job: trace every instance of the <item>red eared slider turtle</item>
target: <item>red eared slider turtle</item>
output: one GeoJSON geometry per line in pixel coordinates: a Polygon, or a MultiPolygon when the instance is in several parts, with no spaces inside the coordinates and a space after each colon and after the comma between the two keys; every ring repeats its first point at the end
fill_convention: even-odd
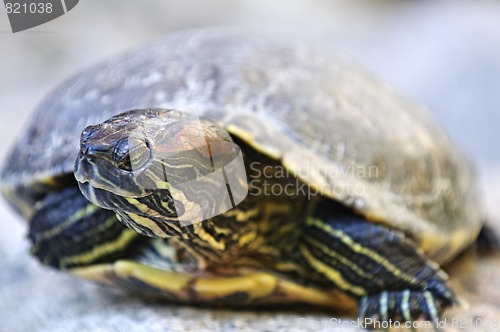
{"type": "Polygon", "coordinates": [[[243,33],[210,30],[178,33],[88,69],[67,80],[41,103],[25,133],[19,138],[2,172],[3,193],[13,207],[28,220],[32,252],[42,263],[87,278],[184,303],[231,306],[281,305],[299,303],[349,310],[358,307],[360,316],[396,320],[433,319],[457,300],[440,267],[477,239],[483,220],[471,167],[433,120],[418,107],[349,62],[317,47],[243,33]],[[241,156],[247,179],[223,169],[241,156]],[[210,175],[223,174],[223,186],[210,175]]]}

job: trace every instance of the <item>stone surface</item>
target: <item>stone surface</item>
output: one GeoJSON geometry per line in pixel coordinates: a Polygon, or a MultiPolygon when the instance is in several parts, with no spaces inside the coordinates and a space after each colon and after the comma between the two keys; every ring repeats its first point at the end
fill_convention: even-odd
{"type": "MultiPolygon", "coordinates": [[[[218,8],[201,0],[156,2],[151,0],[136,2],[85,0],[66,15],[38,28],[14,35],[9,32],[5,13],[0,9],[0,115],[0,159],[4,156],[9,146],[28,118],[31,111],[44,94],[75,70],[112,54],[170,31],[186,27],[219,24],[278,24],[283,30],[301,27],[303,35],[324,40],[355,59],[430,109],[453,137],[473,158],[481,175],[489,217],[499,231],[500,207],[500,150],[497,145],[500,137],[497,127],[500,123],[500,5],[494,2],[409,2],[386,1],[374,5],[369,1],[344,2],[302,1],[276,1],[271,4],[263,1],[222,2],[218,8]]],[[[258,331],[347,330],[336,327],[335,313],[314,312],[305,307],[296,312],[212,310],[146,302],[43,268],[29,256],[25,224],[2,203],[0,209],[0,331],[258,331]]],[[[469,309],[454,308],[446,313],[448,331],[473,331],[477,326],[489,331],[486,324],[500,321],[500,260],[496,257],[477,257],[471,252],[449,267],[453,285],[461,296],[469,302],[469,309]]]]}

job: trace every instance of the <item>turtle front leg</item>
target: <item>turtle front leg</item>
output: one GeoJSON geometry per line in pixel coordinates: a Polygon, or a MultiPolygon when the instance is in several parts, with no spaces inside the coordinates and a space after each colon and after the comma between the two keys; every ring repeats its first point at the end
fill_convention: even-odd
{"type": "Polygon", "coordinates": [[[44,265],[48,265],[58,269],[65,269],[77,266],[86,266],[98,263],[113,261],[127,254],[141,238],[139,234],[121,224],[113,211],[105,210],[90,203],[81,193],[77,185],[68,188],[50,193],[35,205],[35,212],[30,221],[30,227],[28,237],[32,245],[31,251],[44,265]]]}
{"type": "Polygon", "coordinates": [[[391,320],[406,321],[413,321],[421,318],[436,321],[446,308],[458,301],[446,282],[447,276],[436,263],[427,258],[414,242],[402,233],[379,224],[370,222],[344,208],[336,206],[332,203],[329,207],[321,206],[316,214],[308,219],[298,249],[303,263],[313,269],[313,273],[359,300],[359,317],[385,321],[391,320]]]}

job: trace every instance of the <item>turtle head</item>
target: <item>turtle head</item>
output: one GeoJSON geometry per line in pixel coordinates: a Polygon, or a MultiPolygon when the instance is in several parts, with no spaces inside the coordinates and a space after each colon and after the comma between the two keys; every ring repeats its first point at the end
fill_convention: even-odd
{"type": "Polygon", "coordinates": [[[241,155],[239,149],[232,141],[226,130],[210,120],[176,111],[157,109],[127,111],[115,116],[100,124],[86,127],[82,132],[80,144],[80,151],[75,164],[74,173],[84,196],[94,204],[103,208],[114,210],[122,222],[145,235],[165,237],[173,234],[164,234],[160,230],[165,228],[170,223],[190,223],[205,220],[223,210],[220,193],[228,191],[223,177],[217,178],[217,173],[241,155]],[[151,231],[151,221],[158,225],[158,229],[151,231]]]}

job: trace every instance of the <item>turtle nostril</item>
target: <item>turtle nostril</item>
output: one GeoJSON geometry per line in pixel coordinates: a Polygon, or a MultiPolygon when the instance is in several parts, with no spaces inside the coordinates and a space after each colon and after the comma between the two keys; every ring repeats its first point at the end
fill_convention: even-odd
{"type": "Polygon", "coordinates": [[[94,153],[91,151],[90,151],[86,153],[86,157],[88,161],[92,162],[96,160],[96,158],[95,153],[94,153]]]}
{"type": "Polygon", "coordinates": [[[85,157],[87,161],[92,162],[93,162],[97,159],[97,155],[96,151],[89,146],[86,146],[85,148],[80,151],[82,151],[81,153],[82,157],[85,157]]]}

